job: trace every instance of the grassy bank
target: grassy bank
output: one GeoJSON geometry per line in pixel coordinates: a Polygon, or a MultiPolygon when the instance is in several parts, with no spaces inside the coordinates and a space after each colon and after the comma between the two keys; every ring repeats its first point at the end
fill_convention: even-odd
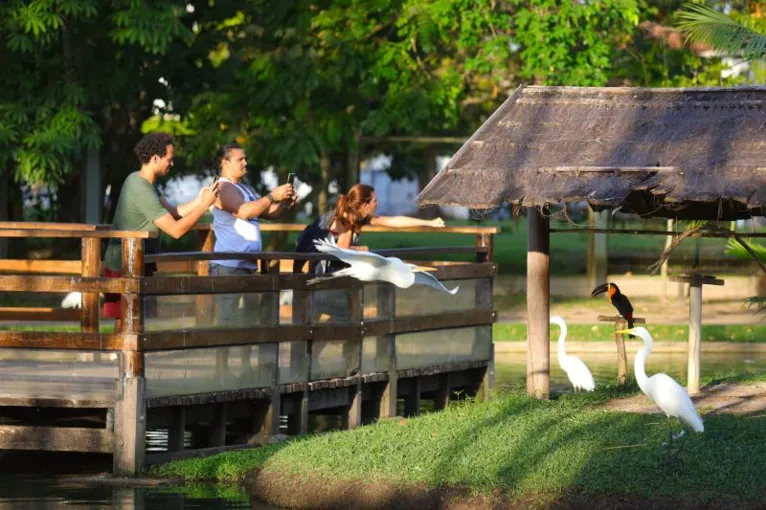
{"type": "MultiPolygon", "coordinates": [[[[703,326],[702,341],[711,342],[760,343],[766,343],[766,325],[709,325],[703,326]]],[[[606,324],[569,324],[567,341],[572,342],[577,341],[614,342],[614,326],[606,324]]],[[[670,342],[686,342],[688,338],[688,326],[678,325],[659,325],[649,327],[655,341],[670,342]]],[[[494,328],[494,338],[495,342],[512,341],[525,341],[527,326],[522,323],[495,323],[494,328]]],[[[24,325],[0,325],[0,330],[35,331],[62,331],[67,332],[79,331],[79,325],[57,324],[26,324],[24,325]]],[[[101,332],[113,332],[113,324],[101,324],[101,332]]],[[[552,339],[557,338],[558,330],[553,330],[552,339]]]]}
{"type": "MultiPolygon", "coordinates": [[[[766,325],[702,325],[702,339],[706,342],[766,343],[766,325]]],[[[614,342],[614,325],[607,324],[568,324],[567,342],[582,341],[605,341],[614,342]]],[[[650,325],[649,329],[655,342],[688,342],[688,325],[650,325]]],[[[510,341],[524,341],[527,337],[527,325],[522,323],[496,323],[494,327],[494,338],[495,342],[510,341]]],[[[558,328],[554,328],[550,337],[554,340],[558,338],[558,328]]]]}
{"type": "Polygon", "coordinates": [[[517,393],[498,395],[488,403],[461,403],[450,406],[446,411],[399,421],[388,421],[350,431],[311,436],[279,445],[168,464],[153,469],[153,475],[199,479],[240,480],[257,469],[260,477],[309,482],[306,490],[322,492],[326,486],[356,482],[381,484],[402,490],[412,486],[422,490],[449,487],[468,488],[473,496],[548,501],[570,494],[595,495],[648,499],[666,498],[696,502],[756,500],[766,497],[766,479],[761,475],[766,446],[762,439],[766,418],[723,415],[703,416],[706,432],[689,436],[676,462],[669,462],[661,443],[668,437],[664,421],[657,416],[603,411],[592,405],[614,395],[607,392],[585,395],[566,395],[552,401],[538,401],[517,393]]]}

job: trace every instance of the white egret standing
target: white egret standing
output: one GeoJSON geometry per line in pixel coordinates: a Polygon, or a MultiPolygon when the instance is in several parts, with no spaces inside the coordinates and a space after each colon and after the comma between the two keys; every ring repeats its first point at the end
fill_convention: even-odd
{"type": "Polygon", "coordinates": [[[406,263],[395,257],[386,257],[370,252],[351,250],[338,247],[334,239],[328,240],[317,239],[314,243],[318,251],[332,255],[350,266],[337,271],[326,277],[310,279],[307,283],[311,285],[328,279],[349,276],[362,281],[385,281],[393,284],[401,288],[408,288],[415,284],[426,285],[453,295],[458,292],[459,286],[449,290],[437,279],[426,272],[434,269],[406,263]]]}
{"type": "Polygon", "coordinates": [[[565,341],[567,334],[567,325],[561,316],[551,316],[550,322],[559,326],[560,332],[558,343],[558,358],[559,364],[567,375],[575,390],[581,389],[588,391],[594,391],[595,387],[595,383],[592,374],[583,361],[576,357],[566,354],[565,349],[565,341]]]}
{"type": "MultiPolygon", "coordinates": [[[[644,348],[637,353],[634,360],[634,370],[637,382],[642,392],[652,399],[659,408],[666,414],[668,418],[675,417],[695,431],[700,433],[704,431],[703,423],[685,389],[673,379],[664,373],[657,373],[650,377],[646,375],[645,367],[646,361],[653,347],[653,339],[647,330],[643,327],[636,327],[631,329],[618,331],[617,333],[626,333],[641,337],[644,343],[644,348]]],[[[683,430],[677,437],[683,435],[683,430]]]]}

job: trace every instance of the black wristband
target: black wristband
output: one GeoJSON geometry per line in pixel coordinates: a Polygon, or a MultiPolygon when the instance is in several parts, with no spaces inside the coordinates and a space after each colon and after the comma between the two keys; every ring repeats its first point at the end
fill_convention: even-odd
{"type": "Polygon", "coordinates": [[[273,197],[271,193],[269,193],[268,192],[267,197],[271,204],[277,203],[276,202],[276,201],[273,197]]]}

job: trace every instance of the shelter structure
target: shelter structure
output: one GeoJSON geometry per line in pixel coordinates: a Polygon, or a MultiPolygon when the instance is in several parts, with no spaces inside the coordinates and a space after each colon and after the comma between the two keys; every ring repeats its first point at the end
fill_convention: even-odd
{"type": "Polygon", "coordinates": [[[516,90],[461,148],[417,197],[418,205],[457,205],[486,210],[507,202],[528,209],[528,336],[527,385],[529,393],[545,397],[549,392],[550,353],[549,348],[549,222],[545,209],[553,204],[586,200],[594,210],[616,209],[646,217],[711,220],[729,220],[763,216],[766,205],[766,163],[762,162],[766,141],[766,87],[661,89],[521,86],[516,90]]]}

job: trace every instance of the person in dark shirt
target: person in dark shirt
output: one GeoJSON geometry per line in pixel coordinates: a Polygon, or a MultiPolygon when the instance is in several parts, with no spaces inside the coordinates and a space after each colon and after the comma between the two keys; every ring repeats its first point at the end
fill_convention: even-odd
{"type": "MultiPolygon", "coordinates": [[[[358,244],[361,230],[366,225],[399,228],[415,227],[419,226],[444,227],[444,221],[440,218],[425,220],[403,216],[377,216],[377,197],[373,187],[365,184],[355,184],[347,194],[340,195],[335,209],[320,216],[304,229],[298,238],[296,244],[296,252],[311,253],[317,252],[314,244],[315,240],[333,238],[339,247],[363,251],[367,251],[368,247],[358,244]]],[[[323,261],[309,264],[309,272],[317,274],[329,274],[346,266],[341,261],[323,261]]],[[[303,264],[296,262],[297,272],[302,270],[303,264]]]]}

